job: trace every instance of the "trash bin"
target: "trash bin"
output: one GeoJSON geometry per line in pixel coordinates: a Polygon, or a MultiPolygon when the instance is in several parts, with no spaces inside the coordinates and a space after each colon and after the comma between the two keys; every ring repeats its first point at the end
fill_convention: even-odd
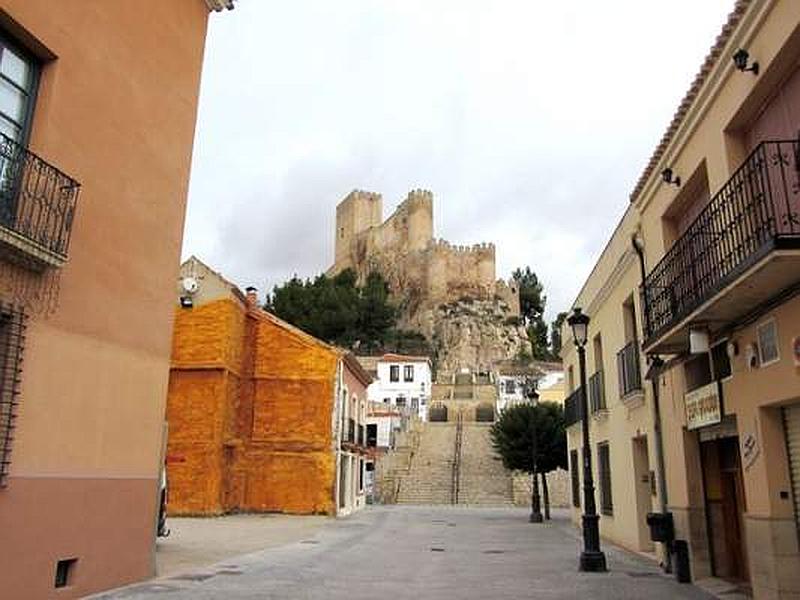
{"type": "Polygon", "coordinates": [[[676,579],[679,583],[691,583],[691,573],[689,557],[688,543],[684,540],[676,540],[672,542],[672,550],[674,558],[673,562],[673,566],[676,579]]]}
{"type": "Polygon", "coordinates": [[[667,512],[665,513],[648,513],[646,519],[647,524],[650,529],[651,540],[657,542],[671,542],[674,538],[674,525],[671,513],[667,512]]]}

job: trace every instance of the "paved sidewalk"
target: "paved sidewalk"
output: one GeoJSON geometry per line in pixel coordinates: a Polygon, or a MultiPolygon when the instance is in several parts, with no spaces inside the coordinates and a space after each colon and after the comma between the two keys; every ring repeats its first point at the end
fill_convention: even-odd
{"type": "Polygon", "coordinates": [[[371,507],[349,518],[329,522],[310,538],[226,560],[215,566],[157,580],[105,594],[101,598],[153,598],[165,593],[170,600],[216,598],[228,598],[312,600],[321,599],[373,600],[378,597],[391,596],[393,600],[448,600],[553,599],[558,598],[675,600],[713,598],[695,586],[678,584],[645,559],[606,545],[609,574],[583,574],[576,571],[581,542],[564,514],[544,525],[529,525],[527,509],[392,506],[371,507]]]}
{"type": "Polygon", "coordinates": [[[333,519],[315,516],[303,517],[272,514],[259,515],[232,515],[208,518],[168,518],[168,524],[171,534],[166,538],[159,538],[157,542],[156,567],[158,576],[166,576],[212,565],[231,557],[284,545],[311,537],[323,526],[334,523],[333,519]]]}

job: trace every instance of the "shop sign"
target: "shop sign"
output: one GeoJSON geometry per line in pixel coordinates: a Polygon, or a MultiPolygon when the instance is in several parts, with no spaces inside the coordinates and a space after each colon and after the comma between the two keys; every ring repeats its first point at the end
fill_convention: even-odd
{"type": "Polygon", "coordinates": [[[685,403],[687,423],[687,429],[691,430],[715,424],[720,423],[722,419],[722,414],[720,398],[720,392],[718,382],[715,381],[711,383],[686,393],[685,398],[685,403]]]}

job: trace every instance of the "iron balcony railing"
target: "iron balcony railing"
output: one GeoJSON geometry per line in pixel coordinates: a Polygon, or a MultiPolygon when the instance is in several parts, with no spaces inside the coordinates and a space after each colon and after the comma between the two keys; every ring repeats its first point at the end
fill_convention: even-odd
{"type": "Polygon", "coordinates": [[[566,398],[564,406],[564,413],[566,426],[568,427],[581,421],[582,418],[581,389],[580,387],[566,398]]]}
{"type": "Polygon", "coordinates": [[[800,141],[767,141],[759,144],[646,277],[642,287],[646,336],[649,344],[688,315],[778,245],[782,239],[800,240],[800,141]]]}
{"type": "Polygon", "coordinates": [[[617,363],[619,379],[620,396],[624,397],[633,392],[642,389],[639,348],[637,340],[632,340],[617,353],[617,363]]]}
{"type": "Polygon", "coordinates": [[[80,187],[78,182],[4,134],[0,133],[0,225],[28,239],[48,251],[65,258],[68,252],[70,236],[80,187]]]}
{"type": "Polygon", "coordinates": [[[606,402],[604,390],[604,380],[603,371],[601,370],[593,374],[588,381],[589,396],[590,412],[593,413],[606,409],[606,402]]]}

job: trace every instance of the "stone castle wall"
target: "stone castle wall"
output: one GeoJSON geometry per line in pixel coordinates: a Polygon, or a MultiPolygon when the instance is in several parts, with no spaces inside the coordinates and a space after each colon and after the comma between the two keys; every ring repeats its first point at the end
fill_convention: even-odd
{"type": "Polygon", "coordinates": [[[495,279],[495,248],[493,244],[478,244],[470,246],[459,246],[433,238],[433,196],[430,191],[416,190],[411,192],[386,221],[382,222],[382,198],[379,194],[354,190],[337,206],[336,223],[335,263],[328,274],[334,274],[351,267],[363,279],[370,271],[377,270],[386,278],[393,293],[402,297],[407,313],[468,297],[482,299],[491,299],[497,296],[507,304],[512,314],[520,314],[516,287],[495,279]]]}

